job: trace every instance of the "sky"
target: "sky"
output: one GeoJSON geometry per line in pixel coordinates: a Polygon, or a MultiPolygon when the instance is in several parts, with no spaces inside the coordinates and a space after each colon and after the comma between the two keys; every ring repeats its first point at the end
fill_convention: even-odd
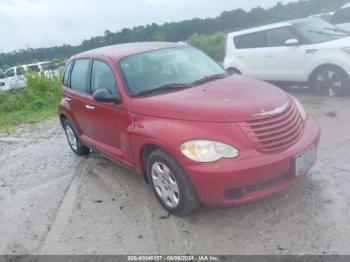
{"type": "MultiPolygon", "coordinates": [[[[247,10],[257,6],[270,7],[276,4],[278,0],[156,0],[0,0],[0,52],[9,52],[14,50],[30,48],[47,47],[65,44],[78,45],[85,39],[89,39],[94,36],[102,35],[106,29],[114,32],[126,27],[150,24],[154,22],[160,24],[167,22],[179,21],[198,17],[202,18],[219,16],[222,11],[240,8],[247,10]]],[[[287,3],[293,0],[279,0],[283,3],[287,3]]]]}

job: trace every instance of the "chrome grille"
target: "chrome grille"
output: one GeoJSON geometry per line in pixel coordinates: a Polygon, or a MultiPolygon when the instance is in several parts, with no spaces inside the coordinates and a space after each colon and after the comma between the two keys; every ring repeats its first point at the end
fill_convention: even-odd
{"type": "Polygon", "coordinates": [[[294,103],[290,102],[288,106],[283,113],[277,114],[273,116],[263,117],[258,118],[248,122],[244,122],[239,124],[242,129],[246,134],[252,143],[258,150],[266,152],[271,152],[281,150],[286,148],[290,146],[299,140],[303,133],[303,120],[300,115],[294,103]]]}

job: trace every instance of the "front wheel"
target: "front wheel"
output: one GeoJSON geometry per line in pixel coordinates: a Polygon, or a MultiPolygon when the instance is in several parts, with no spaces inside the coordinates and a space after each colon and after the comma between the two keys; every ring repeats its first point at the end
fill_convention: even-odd
{"type": "Polygon", "coordinates": [[[158,149],[151,153],[147,160],[147,173],[153,190],[161,205],[169,212],[178,216],[185,216],[197,209],[200,204],[195,192],[184,171],[174,158],[172,158],[169,154],[162,150],[158,149]]]}
{"type": "Polygon", "coordinates": [[[346,72],[342,69],[336,66],[329,65],[322,67],[315,72],[313,74],[311,78],[311,86],[313,90],[317,93],[322,94],[328,94],[332,92],[337,96],[343,96],[349,93],[350,89],[350,79],[346,72]]]}

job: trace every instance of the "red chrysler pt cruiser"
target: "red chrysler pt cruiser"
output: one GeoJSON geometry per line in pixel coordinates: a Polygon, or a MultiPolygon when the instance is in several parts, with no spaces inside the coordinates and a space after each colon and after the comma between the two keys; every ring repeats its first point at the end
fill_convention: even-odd
{"type": "Polygon", "coordinates": [[[320,126],[315,118],[307,114],[299,101],[294,97],[267,83],[229,74],[219,65],[202,52],[185,44],[163,43],[133,43],[106,47],[82,53],[72,57],[65,68],[62,89],[62,99],[59,106],[60,119],[71,148],[78,155],[87,155],[92,150],[141,174],[151,186],[156,196],[164,208],[175,215],[183,216],[195,210],[201,203],[210,206],[227,206],[240,204],[265,197],[271,194],[285,189],[307,174],[316,161],[316,150],[320,137],[320,126]]]}

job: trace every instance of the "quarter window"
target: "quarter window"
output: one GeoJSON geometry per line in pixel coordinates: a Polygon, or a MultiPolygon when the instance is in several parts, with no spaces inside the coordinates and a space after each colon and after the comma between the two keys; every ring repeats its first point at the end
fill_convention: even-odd
{"type": "Polygon", "coordinates": [[[92,69],[91,80],[91,92],[92,94],[96,91],[100,89],[105,89],[109,90],[111,94],[117,94],[116,87],[115,79],[113,73],[110,68],[106,63],[96,60],[93,63],[92,69]]]}
{"type": "Polygon", "coordinates": [[[63,79],[63,85],[67,87],[71,86],[69,84],[69,75],[71,70],[72,64],[72,62],[68,62],[70,63],[66,66],[63,79]]]}
{"type": "Polygon", "coordinates": [[[82,92],[86,93],[88,90],[87,82],[89,69],[90,61],[91,60],[85,59],[80,59],[75,61],[71,75],[71,88],[80,92],[82,92]]]}
{"type": "Polygon", "coordinates": [[[244,49],[261,48],[268,47],[267,35],[267,31],[262,31],[260,32],[252,33],[244,35],[234,37],[234,42],[237,49],[244,49]]]}

